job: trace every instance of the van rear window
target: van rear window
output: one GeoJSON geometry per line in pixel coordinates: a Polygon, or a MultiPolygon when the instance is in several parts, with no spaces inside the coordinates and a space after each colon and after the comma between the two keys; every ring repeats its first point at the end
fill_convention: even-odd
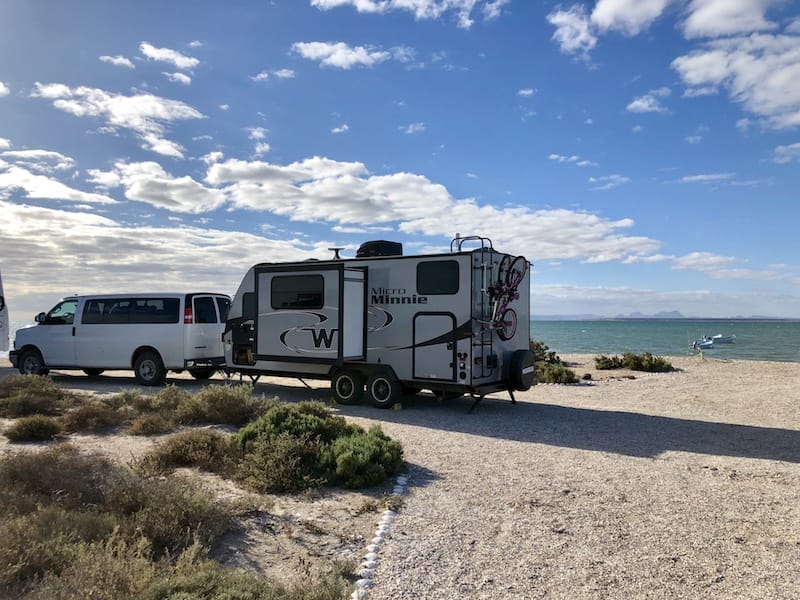
{"type": "Polygon", "coordinates": [[[175,298],[104,298],[87,300],[84,308],[82,320],[82,324],[154,324],[177,323],[179,319],[179,299],[175,298]]]}

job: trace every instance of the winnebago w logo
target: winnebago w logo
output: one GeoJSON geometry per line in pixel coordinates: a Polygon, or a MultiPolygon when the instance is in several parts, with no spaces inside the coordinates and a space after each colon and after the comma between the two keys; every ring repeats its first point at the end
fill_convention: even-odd
{"type": "Polygon", "coordinates": [[[299,326],[288,329],[282,332],[280,336],[281,343],[287,348],[297,353],[302,353],[325,352],[331,350],[334,345],[334,341],[338,332],[338,328],[325,328],[320,326],[328,320],[327,316],[323,314],[314,312],[301,313],[301,314],[311,316],[316,318],[317,322],[310,326],[299,326]]]}

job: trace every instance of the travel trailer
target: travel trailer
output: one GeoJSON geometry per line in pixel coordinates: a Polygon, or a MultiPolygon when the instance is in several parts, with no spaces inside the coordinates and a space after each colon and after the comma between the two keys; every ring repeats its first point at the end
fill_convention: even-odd
{"type": "Polygon", "coordinates": [[[2,276],[0,273],[0,352],[5,352],[9,350],[9,313],[4,294],[2,280],[2,276]]]}
{"type": "Polygon", "coordinates": [[[49,311],[36,316],[36,325],[18,330],[9,358],[22,374],[46,374],[51,369],[67,370],[72,369],[83,370],[87,375],[96,376],[109,369],[133,370],[138,383],[150,386],[162,384],[168,371],[187,371],[197,379],[206,379],[225,365],[221,337],[231,300],[227,295],[215,293],[148,293],[75,296],[65,298],[49,311]]]}
{"type": "Polygon", "coordinates": [[[359,403],[365,395],[374,406],[385,408],[394,405],[404,394],[429,389],[439,396],[471,394],[476,403],[488,393],[507,391],[514,402],[514,390],[527,390],[534,382],[533,354],[530,350],[530,277],[527,259],[496,251],[487,237],[455,237],[448,253],[413,256],[403,256],[401,243],[374,240],[361,245],[355,258],[339,258],[339,248],[331,260],[255,264],[245,275],[235,295],[223,336],[227,369],[255,378],[264,375],[330,379],[333,396],[341,404],[359,403]]]}

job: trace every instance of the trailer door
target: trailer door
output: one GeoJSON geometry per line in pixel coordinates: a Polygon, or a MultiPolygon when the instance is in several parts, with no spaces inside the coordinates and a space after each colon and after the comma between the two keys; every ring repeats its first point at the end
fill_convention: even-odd
{"type": "Polygon", "coordinates": [[[343,272],[342,316],[343,356],[344,360],[365,360],[366,334],[366,270],[361,268],[346,268],[343,272]]]}
{"type": "Polygon", "coordinates": [[[456,381],[456,317],[451,313],[416,313],[413,322],[413,367],[414,379],[426,379],[444,381],[456,381]]]}

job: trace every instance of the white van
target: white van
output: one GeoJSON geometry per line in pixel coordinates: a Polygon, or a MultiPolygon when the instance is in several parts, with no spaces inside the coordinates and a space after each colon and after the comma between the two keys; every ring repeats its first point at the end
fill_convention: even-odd
{"type": "Polygon", "coordinates": [[[2,280],[2,276],[0,273],[0,352],[5,352],[9,350],[9,324],[8,307],[7,307],[3,290],[2,280]]]}
{"type": "Polygon", "coordinates": [[[138,383],[151,386],[163,384],[167,371],[187,371],[197,379],[206,379],[225,363],[221,337],[231,302],[230,296],[216,293],[150,293],[79,296],[65,298],[49,311],[35,316],[37,324],[17,331],[13,348],[9,354],[10,361],[23,374],[46,374],[51,369],[79,369],[91,376],[96,376],[108,369],[133,369],[138,383]]]}

